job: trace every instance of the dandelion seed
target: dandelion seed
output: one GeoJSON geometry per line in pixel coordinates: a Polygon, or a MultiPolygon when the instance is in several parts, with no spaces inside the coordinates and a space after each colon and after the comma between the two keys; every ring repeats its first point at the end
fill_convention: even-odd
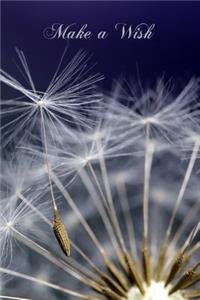
{"type": "Polygon", "coordinates": [[[66,231],[63,222],[59,219],[59,215],[57,210],[54,211],[54,216],[53,229],[56,237],[64,253],[68,256],[70,256],[70,243],[67,232],[66,231]]]}
{"type": "MultiPolygon", "coordinates": [[[[56,71],[48,87],[45,92],[41,92],[36,89],[31,76],[26,59],[22,51],[16,50],[23,69],[24,76],[30,87],[28,89],[7,73],[1,69],[0,81],[4,83],[22,94],[25,98],[24,100],[20,99],[10,99],[2,101],[2,112],[3,116],[10,116],[10,121],[5,123],[2,127],[2,131],[4,134],[4,144],[6,144],[13,140],[16,136],[23,137],[25,133],[27,137],[27,129],[33,132],[38,126],[38,119],[40,119],[40,114],[42,109],[45,120],[49,121],[49,126],[56,128],[56,124],[65,125],[66,130],[70,124],[86,124],[87,119],[85,115],[87,115],[89,111],[96,108],[96,103],[100,101],[101,97],[100,93],[95,92],[94,86],[98,81],[102,80],[102,76],[96,75],[89,75],[87,71],[91,68],[86,68],[88,61],[88,59],[85,52],[79,51],[63,70],[60,70],[65,53],[63,55],[56,71]]],[[[72,134],[71,133],[70,129],[68,129],[68,135],[72,134]]],[[[56,134],[60,134],[58,130],[56,134]]]]}

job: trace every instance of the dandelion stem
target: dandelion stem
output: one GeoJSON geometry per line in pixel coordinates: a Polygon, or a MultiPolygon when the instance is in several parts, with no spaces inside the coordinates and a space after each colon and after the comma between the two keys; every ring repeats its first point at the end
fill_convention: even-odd
{"type": "Polygon", "coordinates": [[[108,177],[105,159],[103,155],[101,153],[101,140],[99,137],[97,140],[97,146],[99,150],[100,153],[99,158],[100,166],[102,174],[102,176],[104,184],[109,207],[110,208],[111,218],[114,230],[120,246],[125,255],[127,252],[124,241],[124,239],[123,239],[120,227],[116,214],[113,202],[111,190],[108,177]]]}
{"type": "Polygon", "coordinates": [[[149,203],[149,192],[150,176],[152,161],[153,155],[153,151],[154,151],[152,143],[150,141],[150,123],[148,122],[145,127],[146,131],[145,151],[145,155],[144,176],[144,183],[143,204],[143,247],[142,245],[143,261],[145,277],[147,284],[149,285],[151,280],[150,259],[149,255],[148,238],[148,223],[149,207],[148,209],[149,203]]]}
{"type": "Polygon", "coordinates": [[[138,261],[137,250],[136,246],[136,242],[134,226],[130,211],[130,207],[129,204],[126,190],[126,186],[124,180],[120,180],[119,182],[116,182],[116,185],[118,193],[120,200],[120,205],[121,205],[124,216],[124,218],[128,234],[129,238],[129,243],[131,251],[133,257],[135,257],[136,261],[138,261]]]}
{"type": "Polygon", "coordinates": [[[182,252],[185,253],[192,242],[200,231],[200,222],[198,222],[196,226],[195,226],[186,240],[183,245],[181,249],[182,252]]]}
{"type": "Polygon", "coordinates": [[[184,259],[182,265],[179,270],[178,273],[178,274],[182,272],[180,271],[184,271],[183,270],[190,261],[194,254],[194,253],[200,249],[200,242],[198,243],[192,247],[184,257],[184,259]]]}
{"type": "Polygon", "coordinates": [[[117,228],[115,212],[113,216],[113,214],[114,206],[111,212],[111,208],[105,197],[99,182],[94,170],[94,169],[91,163],[89,162],[88,161],[88,166],[93,176],[99,192],[105,204],[105,208],[107,213],[110,218],[111,224],[114,232],[114,236],[115,236],[117,241],[119,245],[118,247],[118,244],[116,249],[119,260],[121,260],[121,254],[119,251],[119,247],[122,248],[122,243],[121,243],[119,230],[117,228]]]}
{"type": "Polygon", "coordinates": [[[192,231],[189,236],[186,240],[173,261],[172,262],[169,273],[165,281],[165,286],[166,286],[173,280],[176,275],[180,270],[183,266],[185,261],[185,253],[192,242],[198,233],[200,229],[200,222],[199,222],[192,231]]]}
{"type": "Polygon", "coordinates": [[[18,297],[8,296],[4,295],[0,295],[0,299],[5,299],[20,300],[32,300],[30,298],[18,297]]]}
{"type": "MultiPolygon", "coordinates": [[[[120,242],[120,239],[118,230],[117,230],[116,226],[115,217],[114,219],[109,205],[105,197],[98,179],[96,175],[93,167],[91,163],[89,162],[88,161],[88,166],[91,173],[94,179],[97,186],[97,188],[105,204],[105,209],[107,214],[106,217],[107,220],[107,215],[110,217],[108,219],[107,225],[110,225],[111,223],[112,228],[110,229],[114,232],[111,233],[111,239],[113,242],[114,248],[118,257],[119,260],[125,269],[126,267],[124,264],[124,260],[123,262],[121,253],[122,245],[120,242]],[[115,240],[112,239],[115,238],[115,240]]],[[[104,218],[103,221],[104,222],[105,222],[104,218]]]]}
{"type": "Polygon", "coordinates": [[[176,202],[173,212],[166,235],[169,236],[171,232],[175,217],[179,206],[182,200],[186,189],[190,178],[192,173],[193,168],[197,157],[200,145],[199,141],[197,140],[193,148],[192,154],[187,168],[183,182],[179,193],[176,202]]]}
{"type": "Polygon", "coordinates": [[[161,246],[160,254],[158,264],[157,272],[156,276],[156,280],[160,280],[161,273],[163,269],[167,252],[168,247],[167,246],[168,240],[170,236],[174,222],[177,211],[182,200],[186,189],[190,178],[192,173],[193,168],[197,157],[200,145],[199,140],[197,140],[194,145],[192,153],[188,164],[184,178],[178,195],[173,212],[165,235],[163,242],[161,246]]]}
{"type": "Polygon", "coordinates": [[[200,296],[200,287],[199,289],[193,290],[194,289],[186,291],[182,294],[185,296],[185,297],[190,299],[191,298],[195,299],[193,298],[199,298],[200,296]]]}
{"type": "Polygon", "coordinates": [[[106,256],[106,252],[97,239],[94,233],[82,215],[80,211],[73,200],[68,192],[63,185],[59,179],[53,171],[51,171],[51,175],[52,179],[60,191],[63,195],[65,199],[71,208],[75,213],[79,219],[81,223],[92,240],[104,258],[106,256]]]}
{"type": "Polygon", "coordinates": [[[107,255],[107,254],[96,237],[90,226],[88,224],[77,207],[75,203],[68,192],[64,187],[59,179],[53,171],[51,171],[51,175],[54,182],[61,192],[69,205],[76,214],[84,228],[95,245],[103,257],[106,265],[113,275],[116,278],[123,288],[127,289],[127,283],[123,275],[114,265],[110,260],[107,255]]]}
{"type": "Polygon", "coordinates": [[[88,166],[90,171],[94,179],[97,186],[99,192],[104,202],[107,209],[109,210],[109,207],[104,194],[98,179],[95,172],[93,167],[90,161],[89,160],[87,164],[88,166]]]}
{"type": "Polygon", "coordinates": [[[184,218],[182,223],[181,225],[176,232],[173,239],[172,240],[171,244],[175,246],[178,242],[186,227],[189,223],[192,219],[193,220],[196,215],[197,215],[200,208],[200,201],[196,201],[198,202],[194,204],[188,212],[186,216],[186,218],[184,218]]]}
{"type": "MultiPolygon", "coordinates": [[[[52,224],[41,212],[26,199],[22,194],[18,192],[17,194],[21,200],[25,202],[42,220],[52,229],[52,224]]],[[[82,257],[83,258],[87,261],[94,270],[96,272],[100,274],[100,272],[102,277],[104,273],[100,271],[87,255],[72,241],[70,241],[72,246],[82,257]]]]}
{"type": "MultiPolygon", "coordinates": [[[[120,255],[119,248],[119,247],[116,241],[114,231],[113,233],[113,229],[111,226],[110,221],[108,217],[109,215],[109,211],[107,206],[105,207],[103,206],[102,201],[100,201],[99,197],[96,192],[90,178],[87,173],[85,169],[83,168],[79,173],[79,175],[86,188],[94,201],[95,204],[98,210],[104,224],[109,236],[117,255],[120,255]]],[[[96,177],[96,175],[91,164],[92,163],[88,163],[89,168],[93,175],[93,178],[95,175],[95,183],[99,185],[98,179],[96,177]]],[[[101,187],[99,187],[98,190],[101,189],[101,187]]]]}
{"type": "MultiPolygon", "coordinates": [[[[179,280],[169,291],[169,295],[170,295],[176,292],[177,290],[186,288],[194,284],[198,281],[200,280],[200,273],[196,273],[196,269],[198,266],[195,266],[191,268],[185,273],[183,275],[179,280]]],[[[199,265],[199,263],[197,264],[199,265]]]]}
{"type": "MultiPolygon", "coordinates": [[[[94,284],[95,286],[95,282],[89,278],[87,274],[82,275],[81,272],[84,273],[84,271],[81,271],[81,267],[77,268],[71,263],[69,261],[65,262],[62,260],[58,258],[53,256],[50,252],[43,247],[26,236],[20,232],[12,226],[9,227],[17,239],[28,247],[32,249],[57,266],[78,280],[82,282],[86,285],[92,288],[94,284]]],[[[94,273],[93,275],[92,279],[93,277],[94,279],[94,273]]]]}
{"type": "Polygon", "coordinates": [[[47,169],[49,183],[51,196],[53,204],[54,210],[54,218],[53,227],[54,233],[59,244],[62,250],[66,256],[70,256],[70,242],[68,236],[68,234],[62,221],[59,217],[59,214],[54,195],[53,189],[49,163],[48,159],[48,155],[47,140],[45,126],[43,112],[43,108],[41,104],[40,108],[41,118],[41,122],[43,137],[44,142],[43,147],[44,145],[45,158],[47,169]]]}
{"type": "Polygon", "coordinates": [[[0,267],[0,272],[20,278],[28,280],[32,282],[34,282],[51,288],[55,290],[57,290],[66,294],[77,297],[81,299],[88,299],[88,296],[86,295],[81,294],[69,289],[67,289],[53,283],[40,279],[36,278],[26,274],[18,272],[5,268],[0,267]]]}
{"type": "Polygon", "coordinates": [[[50,170],[48,158],[48,153],[47,140],[45,126],[44,120],[43,109],[41,105],[40,108],[41,119],[41,123],[43,138],[44,144],[43,142],[45,158],[45,163],[47,167],[48,178],[49,182],[50,191],[52,199],[54,210],[56,211],[58,210],[57,207],[54,195],[53,189],[52,182],[50,174],[50,170]]]}
{"type": "Polygon", "coordinates": [[[115,288],[119,293],[123,294],[124,292],[124,291],[116,281],[115,281],[109,276],[105,273],[100,270],[85,254],[83,251],[74,244],[71,242],[73,247],[89,264],[96,273],[99,274],[104,281],[115,288]]]}

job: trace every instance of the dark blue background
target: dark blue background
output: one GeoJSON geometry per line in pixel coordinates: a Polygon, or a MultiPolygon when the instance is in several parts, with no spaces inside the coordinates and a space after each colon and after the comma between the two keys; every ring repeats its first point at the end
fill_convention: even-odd
{"type": "MultiPolygon", "coordinates": [[[[87,22],[93,33],[104,29],[110,31],[110,37],[105,40],[98,40],[94,38],[85,41],[79,40],[69,42],[69,57],[79,49],[83,48],[93,55],[93,61],[98,62],[94,70],[105,74],[105,87],[110,86],[113,78],[117,78],[122,73],[128,76],[136,74],[136,67],[138,63],[141,80],[146,81],[153,80],[164,73],[166,78],[179,78],[186,79],[194,75],[200,75],[200,2],[127,2],[123,1],[113,2],[64,2],[52,1],[20,2],[2,2],[2,66],[6,71],[19,77],[12,59],[17,58],[14,49],[15,45],[24,51],[38,89],[44,89],[57,65],[66,44],[65,40],[46,40],[43,36],[43,29],[55,22],[69,24],[75,22],[81,25],[87,22]],[[120,40],[119,35],[114,29],[114,25],[119,22],[124,22],[135,26],[141,22],[152,23],[156,24],[155,36],[150,40],[120,40]]],[[[66,55],[65,61],[69,61],[66,55]]]]}

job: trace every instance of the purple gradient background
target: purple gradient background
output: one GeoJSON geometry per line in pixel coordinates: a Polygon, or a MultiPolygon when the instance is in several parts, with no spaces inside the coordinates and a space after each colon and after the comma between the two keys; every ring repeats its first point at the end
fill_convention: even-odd
{"type": "MultiPolygon", "coordinates": [[[[87,23],[93,32],[105,29],[112,34],[107,40],[98,40],[93,38],[85,41],[79,40],[69,42],[69,51],[70,57],[81,48],[86,50],[93,55],[93,61],[97,63],[94,70],[105,75],[105,79],[103,85],[106,89],[110,87],[114,78],[118,78],[122,73],[128,77],[137,73],[136,65],[138,65],[142,82],[149,82],[164,74],[166,78],[180,78],[184,81],[191,77],[200,75],[200,2],[143,2],[127,2],[123,1],[99,2],[77,2],[42,1],[28,2],[10,1],[1,3],[2,9],[2,43],[1,48],[2,68],[21,81],[20,73],[13,62],[16,58],[15,47],[22,49],[27,59],[37,89],[45,90],[58,64],[60,58],[67,43],[63,40],[46,40],[43,36],[44,28],[56,22],[68,24],[75,22],[81,25],[87,23]],[[124,22],[135,26],[141,22],[152,23],[156,24],[155,36],[150,40],[120,40],[118,35],[114,30],[114,25],[119,22],[124,22]]],[[[12,90],[3,85],[3,100],[12,97],[12,90]]],[[[68,297],[63,297],[59,296],[59,299],[68,299],[68,297]]],[[[27,282],[24,294],[29,287],[27,282]]],[[[67,64],[68,60],[68,54],[65,58],[67,64]]],[[[10,286],[14,287],[12,280],[10,286]]]]}
{"type": "Polygon", "coordinates": [[[85,2],[81,1],[69,2],[49,1],[23,2],[2,2],[2,68],[20,78],[12,59],[16,58],[14,47],[16,46],[23,50],[26,56],[38,88],[44,90],[56,67],[67,42],[63,40],[46,40],[42,34],[44,28],[56,22],[68,24],[75,22],[81,25],[87,22],[90,29],[95,32],[105,29],[110,32],[110,37],[105,40],[98,40],[94,38],[85,41],[81,40],[73,40],[68,43],[71,55],[81,47],[93,55],[93,61],[98,62],[94,70],[105,74],[105,87],[110,86],[113,78],[117,78],[122,73],[128,76],[136,74],[136,65],[138,65],[141,79],[145,81],[153,80],[164,73],[166,78],[180,78],[184,80],[194,75],[200,75],[200,2],[143,2],[112,2],[85,2]],[[119,35],[114,29],[114,25],[119,22],[136,25],[143,22],[156,24],[155,36],[150,40],[120,40],[119,35]]]}

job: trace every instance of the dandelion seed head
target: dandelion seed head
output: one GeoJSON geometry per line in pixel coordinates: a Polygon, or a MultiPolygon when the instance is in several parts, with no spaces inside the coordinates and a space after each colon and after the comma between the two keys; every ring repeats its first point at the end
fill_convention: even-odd
{"type": "Polygon", "coordinates": [[[148,287],[146,287],[146,291],[145,296],[141,295],[137,288],[134,287],[130,289],[126,300],[169,300],[187,300],[181,295],[182,294],[178,292],[173,295],[169,296],[168,293],[168,289],[164,287],[164,282],[158,282],[152,281],[150,286],[148,287]]]}
{"type": "Polygon", "coordinates": [[[13,222],[12,221],[9,221],[9,223],[8,221],[6,225],[9,229],[10,228],[13,226],[13,222]]]}
{"type": "MultiPolygon", "coordinates": [[[[14,118],[4,126],[8,139],[16,143],[15,137],[26,129],[30,131],[29,139],[22,138],[20,144],[24,150],[29,146],[30,160],[24,155],[24,151],[9,164],[7,156],[2,173],[3,183],[1,187],[3,191],[0,214],[0,242],[3,250],[0,256],[12,254],[12,240],[17,241],[26,251],[30,267],[21,274],[22,265],[17,262],[15,266],[18,270],[0,267],[1,272],[32,282],[35,286],[28,292],[34,299],[38,298],[35,287],[38,283],[47,290],[52,289],[56,291],[62,293],[82,299],[93,299],[89,294],[94,291],[94,299],[116,300],[186,300],[183,293],[185,270],[197,262],[199,247],[197,233],[199,228],[196,224],[199,207],[198,188],[194,188],[198,181],[193,179],[195,171],[195,164],[199,157],[199,137],[197,113],[191,113],[190,105],[197,100],[199,93],[199,80],[191,79],[181,91],[175,92],[161,80],[149,89],[141,89],[140,93],[134,90],[132,82],[120,89],[117,83],[115,93],[110,97],[105,97],[105,103],[99,105],[100,98],[93,85],[100,80],[99,76],[88,74],[88,64],[84,53],[79,52],[63,70],[58,69],[45,92],[36,91],[24,54],[18,50],[19,55],[30,89],[23,88],[22,84],[2,70],[0,79],[5,84],[23,94],[24,98],[3,101],[5,115],[14,118]],[[69,232],[71,257],[65,258],[62,244],[69,232]],[[182,154],[179,143],[191,154],[181,167],[182,154]],[[57,227],[57,241],[52,229],[57,213],[62,227],[57,227]],[[32,275],[34,269],[38,270],[32,275]],[[36,160],[32,156],[33,152],[36,160]]],[[[190,280],[197,280],[192,271],[190,280]]],[[[26,260],[24,255],[21,261],[26,260]]]]}
{"type": "MultiPolygon", "coordinates": [[[[83,126],[88,126],[89,122],[87,115],[98,109],[98,104],[102,98],[102,94],[97,91],[95,84],[104,78],[98,74],[89,75],[86,66],[88,58],[85,52],[79,51],[71,61],[61,70],[61,65],[65,52],[62,57],[57,69],[50,83],[44,92],[38,91],[35,86],[25,57],[22,51],[16,50],[21,64],[23,74],[31,89],[26,88],[14,78],[4,71],[0,69],[0,81],[12,88],[16,91],[21,93],[22,97],[19,99],[9,99],[2,101],[4,105],[3,107],[4,115],[10,116],[9,121],[2,126],[4,137],[4,141],[5,145],[9,144],[14,138],[19,137],[22,139],[27,138],[26,129],[31,127],[31,129],[38,129],[38,120],[40,120],[42,111],[45,124],[56,128],[56,126],[62,124],[68,127],[68,134],[70,131],[70,126],[76,124],[83,126]],[[12,117],[14,113],[15,118],[12,117]]],[[[58,129],[56,134],[59,134],[58,129]]]]}
{"type": "Polygon", "coordinates": [[[42,108],[44,108],[48,106],[48,101],[45,99],[40,99],[37,103],[38,106],[42,108]]]}
{"type": "MultiPolygon", "coordinates": [[[[141,123],[144,125],[151,124],[159,124],[159,122],[156,118],[156,115],[155,117],[153,116],[149,117],[146,117],[141,119],[141,123]]],[[[133,124],[134,126],[134,123],[133,124]]]]}
{"type": "Polygon", "coordinates": [[[99,131],[97,131],[96,133],[95,131],[94,138],[96,141],[103,139],[105,136],[105,134],[103,132],[99,131]]]}

